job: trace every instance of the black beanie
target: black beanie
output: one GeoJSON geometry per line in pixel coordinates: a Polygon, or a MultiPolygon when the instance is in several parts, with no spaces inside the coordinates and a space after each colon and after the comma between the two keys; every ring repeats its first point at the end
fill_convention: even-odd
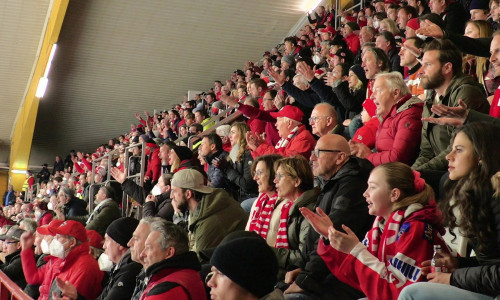
{"type": "Polygon", "coordinates": [[[260,298],[272,292],[277,281],[278,265],[277,259],[274,253],[267,244],[264,239],[259,236],[257,237],[240,237],[221,244],[217,247],[212,256],[210,262],[215,267],[234,282],[254,295],[260,298]]]}
{"type": "Polygon", "coordinates": [[[106,234],[116,242],[124,247],[128,247],[127,244],[132,237],[132,235],[139,223],[137,219],[129,217],[124,217],[116,220],[111,223],[106,230],[106,234]]]}
{"type": "Polygon", "coordinates": [[[175,146],[173,149],[177,156],[179,157],[180,161],[191,159],[192,159],[193,155],[192,151],[187,147],[183,146],[175,146]]]}

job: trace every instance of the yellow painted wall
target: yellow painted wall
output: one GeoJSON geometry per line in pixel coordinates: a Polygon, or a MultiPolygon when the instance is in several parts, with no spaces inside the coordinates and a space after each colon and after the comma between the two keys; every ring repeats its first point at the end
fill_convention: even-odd
{"type": "Polygon", "coordinates": [[[8,186],[8,181],[9,175],[7,171],[0,171],[0,196],[2,200],[0,200],[0,204],[3,205],[3,196],[7,190],[8,186]]]}
{"type": "MultiPolygon", "coordinates": [[[[43,76],[53,44],[57,42],[69,1],[70,0],[54,0],[51,9],[39,56],[28,90],[16,122],[11,142],[10,163],[10,177],[15,190],[21,190],[23,184],[26,178],[26,174],[14,174],[11,170],[27,170],[29,161],[36,118],[38,110],[39,100],[35,95],[39,80],[43,76]]],[[[49,77],[49,85],[50,83],[50,75],[49,77]]]]}

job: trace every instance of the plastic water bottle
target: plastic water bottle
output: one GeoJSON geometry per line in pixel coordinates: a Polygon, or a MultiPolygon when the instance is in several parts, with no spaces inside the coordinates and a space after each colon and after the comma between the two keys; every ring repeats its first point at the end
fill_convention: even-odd
{"type": "Polygon", "coordinates": [[[447,273],[448,271],[447,267],[442,264],[443,263],[437,260],[443,257],[441,246],[442,245],[434,245],[434,253],[433,257],[431,261],[431,271],[432,273],[436,272],[440,272],[447,273]]]}

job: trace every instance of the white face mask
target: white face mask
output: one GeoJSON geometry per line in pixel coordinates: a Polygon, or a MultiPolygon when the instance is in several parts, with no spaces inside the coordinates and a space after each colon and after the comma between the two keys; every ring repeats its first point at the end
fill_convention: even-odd
{"type": "Polygon", "coordinates": [[[321,59],[322,59],[320,55],[319,54],[315,54],[312,58],[312,59],[315,64],[319,64],[321,63],[321,59]]]}
{"type": "Polygon", "coordinates": [[[109,258],[107,254],[103,253],[99,256],[98,263],[99,267],[101,271],[110,272],[113,266],[113,263],[109,258]]]}
{"type": "Polygon", "coordinates": [[[64,245],[55,238],[54,238],[51,243],[49,247],[49,249],[50,255],[64,259],[65,259],[66,256],[65,253],[64,245]]]}
{"type": "Polygon", "coordinates": [[[378,20],[374,20],[373,23],[374,28],[377,29],[379,28],[380,24],[378,20]]]}
{"type": "Polygon", "coordinates": [[[49,202],[47,206],[49,210],[54,210],[54,208],[52,202],[49,202]]]}
{"type": "Polygon", "coordinates": [[[157,196],[162,194],[160,187],[157,185],[155,185],[151,191],[151,193],[153,196],[157,196]]]}
{"type": "Polygon", "coordinates": [[[50,246],[46,240],[44,238],[41,242],[41,249],[44,254],[50,254],[50,246]]]}
{"type": "Polygon", "coordinates": [[[345,17],[341,17],[341,22],[343,23],[347,22],[346,21],[345,17]]]}
{"type": "Polygon", "coordinates": [[[416,36],[424,41],[427,39],[427,36],[420,34],[417,33],[416,36]]]}
{"type": "Polygon", "coordinates": [[[35,211],[34,214],[37,219],[39,219],[41,216],[41,212],[39,211],[35,211]]]}

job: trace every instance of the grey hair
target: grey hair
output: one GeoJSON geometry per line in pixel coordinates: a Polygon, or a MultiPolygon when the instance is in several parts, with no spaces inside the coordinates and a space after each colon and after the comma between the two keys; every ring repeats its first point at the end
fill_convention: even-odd
{"type": "Polygon", "coordinates": [[[151,232],[156,231],[160,233],[161,235],[159,242],[162,251],[164,251],[169,247],[175,247],[175,254],[181,254],[189,251],[189,242],[187,233],[180,226],[176,225],[169,221],[160,218],[160,220],[156,220],[151,223],[151,232]]]}
{"type": "Polygon", "coordinates": [[[402,76],[401,73],[400,73],[396,71],[392,71],[394,72],[384,73],[380,73],[375,76],[375,79],[382,78],[384,78],[391,92],[397,90],[395,89],[400,89],[400,94],[403,96],[407,95],[411,93],[402,76]]]}
{"type": "Polygon", "coordinates": [[[71,188],[64,186],[63,188],[62,186],[59,192],[63,193],[66,197],[72,198],[75,194],[74,190],[71,188]]]}
{"type": "Polygon", "coordinates": [[[305,85],[310,85],[310,84],[302,75],[298,74],[294,76],[294,80],[297,80],[298,83],[301,83],[305,85]]]}
{"type": "Polygon", "coordinates": [[[219,136],[224,137],[230,136],[229,135],[231,127],[231,125],[227,124],[223,124],[225,125],[221,125],[216,128],[216,132],[219,136]]]}
{"type": "Polygon", "coordinates": [[[23,224],[26,231],[33,233],[35,232],[38,226],[38,225],[37,221],[30,219],[22,219],[24,220],[20,221],[20,224],[23,224]]]}

